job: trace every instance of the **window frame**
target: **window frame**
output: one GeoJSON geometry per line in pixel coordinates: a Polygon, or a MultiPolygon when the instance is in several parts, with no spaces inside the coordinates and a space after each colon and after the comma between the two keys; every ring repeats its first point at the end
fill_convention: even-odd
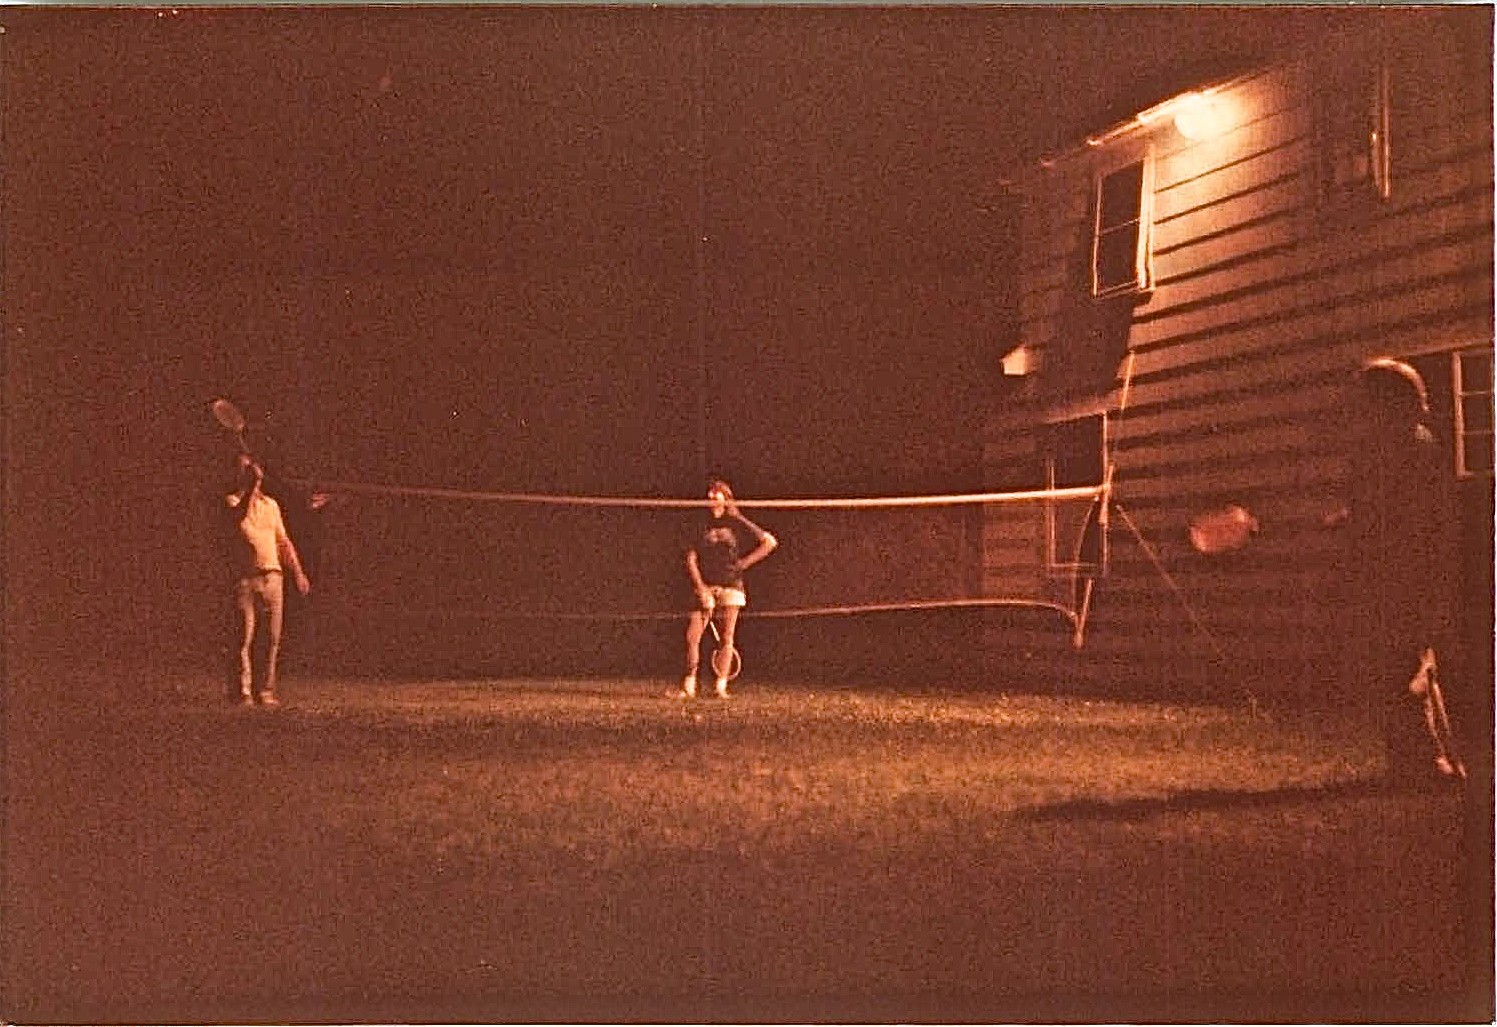
{"type": "Polygon", "coordinates": [[[1114,158],[1097,167],[1092,177],[1090,252],[1090,295],[1097,299],[1149,292],[1153,286],[1153,240],[1155,160],[1152,147],[1145,146],[1116,154],[1114,158]],[[1136,222],[1137,236],[1134,243],[1133,275],[1129,280],[1105,285],[1101,280],[1100,260],[1104,235],[1116,232],[1136,222]],[[1104,195],[1108,180],[1130,169],[1139,165],[1139,193],[1136,217],[1103,227],[1104,195]]]}
{"type": "Polygon", "coordinates": [[[1393,69],[1386,59],[1364,56],[1348,69],[1325,75],[1321,80],[1321,91],[1317,98],[1321,204],[1330,207],[1356,203],[1369,197],[1386,202],[1392,198],[1392,113],[1393,69]],[[1361,101],[1345,101],[1347,95],[1361,95],[1361,101]]]}
{"type": "MultiPolygon", "coordinates": [[[[1493,402],[1493,383],[1491,377],[1492,347],[1471,346],[1451,351],[1451,413],[1455,476],[1459,481],[1493,476],[1493,466],[1473,467],[1468,462],[1468,438],[1485,436],[1489,441],[1493,438],[1493,427],[1470,429],[1467,424],[1466,406],[1469,399],[1484,400],[1490,412],[1493,402]],[[1488,361],[1489,377],[1480,383],[1481,388],[1468,388],[1464,356],[1484,355],[1488,361]]],[[[1491,451],[1490,441],[1487,450],[1491,451]]]]}

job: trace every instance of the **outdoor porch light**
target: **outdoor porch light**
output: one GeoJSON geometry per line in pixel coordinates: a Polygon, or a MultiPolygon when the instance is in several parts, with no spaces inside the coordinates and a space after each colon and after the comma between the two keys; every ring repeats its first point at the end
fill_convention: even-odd
{"type": "Polygon", "coordinates": [[[1231,127],[1232,119],[1229,102],[1220,96],[1198,93],[1190,93],[1178,98],[1172,116],[1176,128],[1185,139],[1197,141],[1221,135],[1231,127]]]}
{"type": "Polygon", "coordinates": [[[1172,119],[1176,128],[1185,139],[1197,141],[1222,135],[1234,126],[1240,116],[1234,105],[1234,101],[1223,90],[1233,85],[1229,83],[1201,91],[1192,91],[1177,95],[1137,114],[1133,118],[1098,135],[1088,136],[1085,141],[1089,147],[1103,146],[1140,129],[1148,129],[1172,119]]]}

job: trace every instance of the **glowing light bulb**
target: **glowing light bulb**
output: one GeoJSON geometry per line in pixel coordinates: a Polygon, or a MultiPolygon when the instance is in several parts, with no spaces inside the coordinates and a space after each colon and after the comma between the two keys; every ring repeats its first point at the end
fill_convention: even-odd
{"type": "Polygon", "coordinates": [[[1203,140],[1223,134],[1231,127],[1231,112],[1227,104],[1219,98],[1206,95],[1194,94],[1182,98],[1174,115],[1175,126],[1182,136],[1191,140],[1203,140]]]}

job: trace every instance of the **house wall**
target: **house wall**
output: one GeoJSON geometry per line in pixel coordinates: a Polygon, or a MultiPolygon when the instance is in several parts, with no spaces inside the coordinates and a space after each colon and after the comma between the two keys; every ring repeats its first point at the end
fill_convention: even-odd
{"type": "MultiPolygon", "coordinates": [[[[994,618],[987,640],[996,659],[1022,660],[1057,687],[1220,697],[1246,692],[1268,698],[1314,690],[1336,628],[1334,584],[1346,554],[1344,539],[1320,525],[1345,483],[1346,465],[1339,417],[1353,369],[1372,355],[1411,356],[1492,343],[1492,125],[1489,33],[1475,34],[1434,18],[1426,30],[1390,40],[1376,35],[1338,39],[1333,48],[1239,79],[1221,94],[1235,126],[1215,139],[1192,143],[1166,121],[1120,137],[1114,145],[1153,153],[1153,288],[1133,305],[1112,379],[1080,391],[1037,376],[1024,397],[993,413],[984,454],[994,484],[1034,455],[1038,424],[1106,409],[1117,474],[1110,568],[1098,584],[1083,650],[1075,653],[1058,625],[994,618]],[[1382,57],[1392,69],[1392,189],[1380,200],[1369,182],[1342,194],[1323,186],[1324,139],[1316,122],[1329,90],[1345,89],[1345,75],[1382,57]],[[1227,502],[1241,503],[1259,518],[1263,531],[1245,551],[1207,558],[1189,547],[1184,527],[1194,513],[1227,502]]],[[[1025,185],[1018,338],[1042,367],[1075,365],[1066,348],[1098,341],[1076,330],[1076,307],[1088,301],[1075,269],[1086,266],[1093,175],[1112,155],[1105,145],[1080,149],[1039,170],[1025,185]]],[[[986,594],[1008,595],[1038,572],[1034,510],[995,505],[984,522],[986,594]]],[[[1468,628],[1474,652],[1490,654],[1491,478],[1465,482],[1468,628]]]]}

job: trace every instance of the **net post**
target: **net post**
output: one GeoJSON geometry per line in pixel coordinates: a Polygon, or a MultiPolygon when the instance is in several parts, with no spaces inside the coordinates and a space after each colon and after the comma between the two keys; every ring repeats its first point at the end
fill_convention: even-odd
{"type": "Polygon", "coordinates": [[[1080,651],[1084,646],[1086,622],[1088,618],[1095,578],[1087,576],[1084,587],[1082,602],[1074,620],[1072,638],[1072,647],[1074,651],[1080,651]]]}

